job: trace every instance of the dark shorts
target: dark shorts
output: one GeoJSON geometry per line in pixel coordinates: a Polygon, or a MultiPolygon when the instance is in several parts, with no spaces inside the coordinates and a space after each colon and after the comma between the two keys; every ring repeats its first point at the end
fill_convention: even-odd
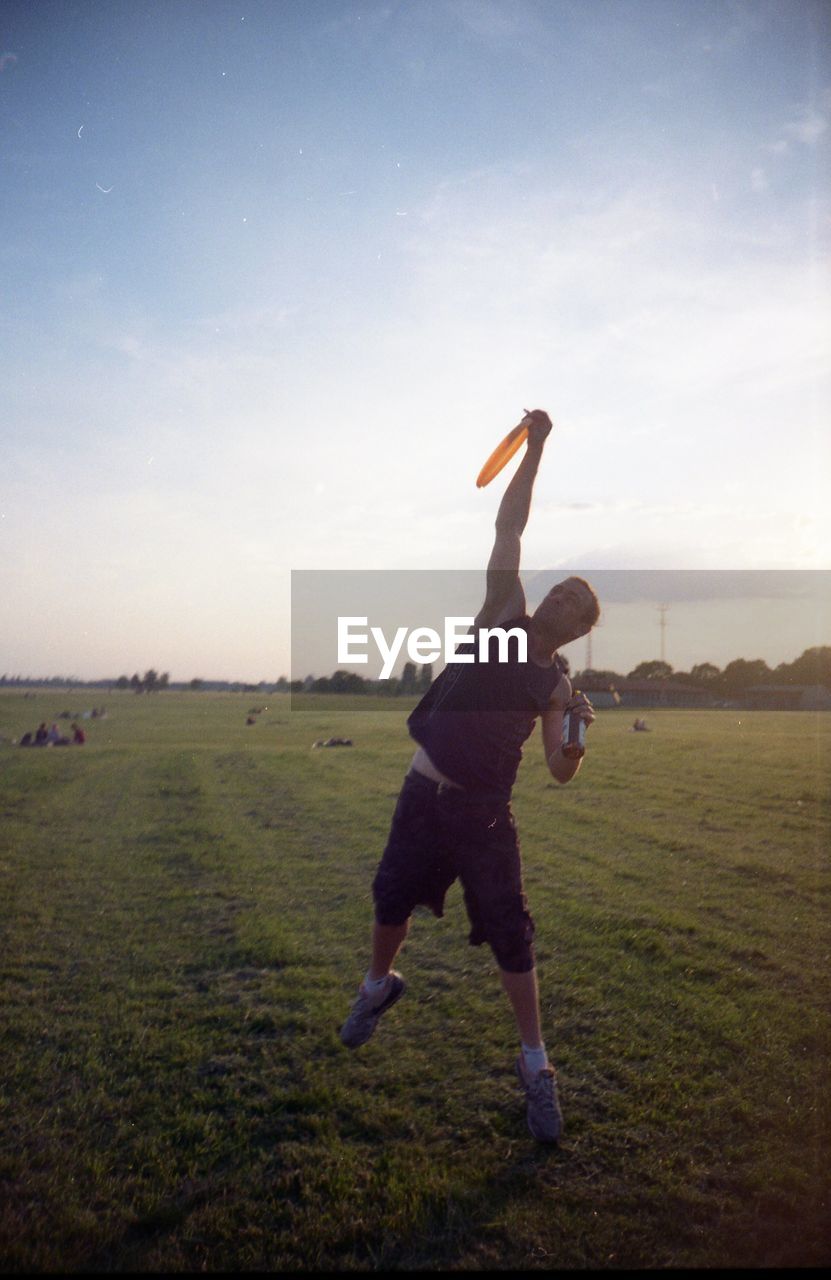
{"type": "Polygon", "coordinates": [[[413,771],[407,774],[394,813],[389,838],[373,883],[376,921],[385,925],[403,925],[418,904],[428,906],[438,918],[443,915],[445,893],[458,877],[461,882],[471,929],[469,940],[472,945],[490,944],[500,968],[509,972],[526,972],[534,968],[534,926],[523,890],[518,839],[509,802],[501,798],[477,795],[441,785],[413,771]]]}

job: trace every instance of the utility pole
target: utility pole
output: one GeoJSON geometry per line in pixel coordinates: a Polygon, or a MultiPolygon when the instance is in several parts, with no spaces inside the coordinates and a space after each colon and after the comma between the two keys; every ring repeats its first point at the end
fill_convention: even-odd
{"type": "Polygon", "coordinates": [[[663,603],[656,606],[660,615],[660,620],[659,624],[661,629],[660,657],[662,662],[666,662],[666,645],[665,636],[667,623],[666,620],[666,614],[669,609],[669,604],[663,603]]]}
{"type": "Polygon", "coordinates": [[[592,653],[592,635],[591,631],[587,634],[586,641],[586,655],[585,666],[586,670],[593,670],[592,653]]]}

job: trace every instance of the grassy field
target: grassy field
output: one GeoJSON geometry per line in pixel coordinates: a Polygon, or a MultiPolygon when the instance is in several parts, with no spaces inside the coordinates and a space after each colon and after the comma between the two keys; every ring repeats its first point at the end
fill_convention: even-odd
{"type": "Polygon", "coordinates": [[[809,1266],[831,1261],[828,1221],[828,876],[831,715],[676,711],[649,713],[652,734],[629,733],[631,713],[601,712],[582,774],[566,789],[548,779],[537,742],[528,750],[514,798],[537,937],[546,1040],[559,1069],[566,1130],[560,1149],[539,1148],[529,1136],[513,1073],[516,1039],[490,951],[468,947],[461,892],[454,887],[444,921],[419,914],[399,962],[410,989],[369,1045],[350,1055],[336,1035],[365,966],[371,909],[370,883],[410,751],[404,705],[312,699],[303,713],[278,698],[209,694],[107,695],[108,718],[90,722],[86,747],[20,751],[7,740],[102,695],[0,693],[0,1043],[0,1261],[4,1270],[507,1269],[809,1266]],[[313,740],[332,735],[353,737],[354,748],[311,752],[313,740]],[[269,702],[254,726],[244,724],[250,702],[269,702]]]}

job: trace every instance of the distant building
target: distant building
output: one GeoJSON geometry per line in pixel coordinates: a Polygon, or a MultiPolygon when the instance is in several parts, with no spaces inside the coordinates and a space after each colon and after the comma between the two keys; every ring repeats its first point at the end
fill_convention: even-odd
{"type": "Polygon", "coordinates": [[[649,679],[627,679],[620,682],[619,689],[622,705],[630,707],[698,707],[705,708],[713,705],[714,701],[711,693],[696,686],[671,680],[649,679]]]}
{"type": "Polygon", "coordinates": [[[596,709],[609,708],[617,706],[634,708],[669,707],[711,708],[719,705],[752,710],[831,710],[831,690],[822,685],[754,685],[728,702],[718,701],[707,689],[670,679],[639,679],[619,678],[613,685],[606,680],[593,680],[590,675],[579,679],[579,687],[589,698],[596,709]]]}
{"type": "Polygon", "coordinates": [[[712,693],[698,687],[669,679],[631,679],[627,678],[619,681],[615,687],[620,696],[620,705],[627,707],[682,707],[705,708],[712,707],[715,702],[712,693]]]}
{"type": "Polygon", "coordinates": [[[619,706],[634,707],[711,707],[716,703],[711,693],[694,685],[668,679],[631,679],[621,677],[612,684],[606,679],[593,679],[589,674],[578,679],[579,687],[589,698],[596,709],[619,706]]]}
{"type": "Polygon", "coordinates": [[[590,676],[578,680],[577,684],[581,692],[587,695],[593,706],[597,709],[614,707],[620,705],[621,699],[616,686],[606,681],[593,680],[590,676]]]}
{"type": "Polygon", "coordinates": [[[831,690],[822,685],[758,685],[746,689],[741,703],[749,709],[780,710],[831,710],[831,690]]]}

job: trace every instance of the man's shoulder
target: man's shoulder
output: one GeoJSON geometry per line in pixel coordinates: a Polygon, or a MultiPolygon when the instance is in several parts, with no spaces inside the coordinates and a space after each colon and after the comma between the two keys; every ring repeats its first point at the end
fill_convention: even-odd
{"type": "Polygon", "coordinates": [[[557,653],[553,666],[557,669],[558,677],[552,690],[549,705],[553,709],[563,709],[571,696],[572,688],[566,665],[557,653]]]}
{"type": "Polygon", "coordinates": [[[526,613],[507,618],[497,624],[501,628],[507,630],[514,628],[520,628],[527,631],[531,621],[530,615],[526,613]]]}

